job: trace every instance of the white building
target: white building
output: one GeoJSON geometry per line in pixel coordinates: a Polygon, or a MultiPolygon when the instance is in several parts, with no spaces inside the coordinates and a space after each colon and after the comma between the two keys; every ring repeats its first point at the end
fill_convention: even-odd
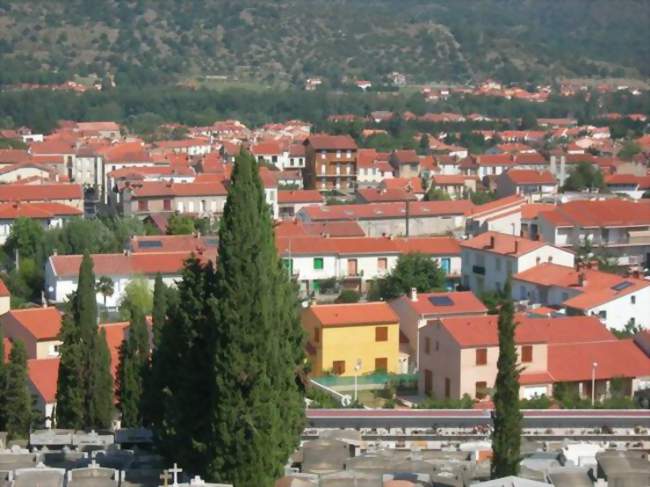
{"type": "Polygon", "coordinates": [[[574,266],[574,256],[573,252],[559,248],[544,242],[530,240],[520,237],[494,232],[486,232],[466,241],[461,242],[462,276],[462,284],[477,294],[485,292],[493,292],[502,289],[508,277],[531,268],[544,262],[550,262],[566,266],[574,266]]]}
{"type": "Polygon", "coordinates": [[[530,304],[538,304],[562,308],[568,314],[597,315],[607,327],[621,330],[629,323],[634,325],[646,327],[650,326],[650,282],[634,277],[622,277],[618,275],[602,272],[589,267],[580,269],[549,263],[544,263],[513,275],[512,286],[513,299],[526,301],[530,304]]]}

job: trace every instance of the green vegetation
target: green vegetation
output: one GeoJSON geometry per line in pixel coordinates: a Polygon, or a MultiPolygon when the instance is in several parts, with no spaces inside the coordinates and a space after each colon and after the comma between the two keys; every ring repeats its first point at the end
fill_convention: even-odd
{"type": "Polygon", "coordinates": [[[442,399],[428,398],[418,403],[417,408],[420,409],[472,409],[475,401],[467,394],[465,394],[459,399],[442,399]]]}
{"type": "Polygon", "coordinates": [[[647,2],[629,2],[624,9],[607,0],[487,0],[480,2],[462,0],[451,3],[445,0],[374,0],[370,3],[352,0],[339,5],[310,0],[290,0],[280,3],[250,0],[236,2],[211,0],[155,0],[90,2],[83,0],[21,2],[17,0],[2,0],[0,7],[8,20],[0,47],[0,85],[20,82],[59,83],[77,76],[97,82],[110,92],[112,77],[118,86],[180,81],[191,86],[201,84],[219,88],[219,81],[205,75],[228,75],[231,79],[256,80],[252,88],[259,90],[262,85],[299,84],[312,75],[324,78],[326,87],[340,88],[343,77],[373,80],[375,89],[385,89],[393,70],[406,74],[411,81],[456,80],[490,77],[504,81],[533,82],[561,77],[613,76],[618,77],[648,77],[648,48],[637,41],[644,38],[648,9],[647,2]]]}
{"type": "Polygon", "coordinates": [[[125,288],[123,294],[119,307],[119,313],[122,320],[128,321],[136,314],[141,312],[145,315],[150,314],[153,307],[153,295],[146,278],[139,276],[134,276],[129,282],[125,288]]]}
{"type": "Polygon", "coordinates": [[[216,272],[211,264],[203,265],[195,258],[187,261],[178,289],[178,299],[172,300],[163,326],[159,345],[154,349],[152,381],[163,393],[163,412],[154,421],[162,452],[185,466],[190,471],[210,480],[227,480],[237,485],[271,486],[297,444],[304,424],[303,388],[300,379],[304,365],[303,332],[299,322],[297,293],[277,255],[271,221],[255,161],[249,154],[242,153],[237,157],[219,233],[219,265],[216,272]],[[196,415],[196,404],[203,404],[205,414],[196,415]]]}
{"type": "Polygon", "coordinates": [[[586,189],[592,190],[604,190],[605,186],[604,179],[601,171],[588,162],[581,162],[572,170],[569,176],[566,180],[562,189],[565,191],[582,191],[586,189]]]}
{"type": "MultiPolygon", "coordinates": [[[[22,438],[28,438],[33,418],[32,407],[32,398],[28,386],[27,355],[23,341],[17,340],[13,342],[8,365],[0,367],[0,372],[3,376],[0,385],[4,386],[0,390],[2,398],[0,402],[0,427],[6,431],[9,439],[22,438]]],[[[5,358],[0,354],[0,362],[5,358]]]]}
{"type": "Polygon", "coordinates": [[[343,289],[337,298],[335,303],[356,303],[360,301],[361,296],[359,292],[355,290],[351,289],[343,289]]]}
{"type": "Polygon", "coordinates": [[[400,256],[394,269],[385,278],[374,280],[368,294],[368,301],[389,300],[410,293],[413,287],[419,292],[429,292],[442,289],[447,278],[436,262],[428,256],[418,253],[408,253],[400,256]]]}
{"type": "Polygon", "coordinates": [[[142,426],[144,422],[143,414],[144,408],[144,383],[148,376],[149,356],[149,336],[143,312],[133,309],[131,318],[128,335],[121,345],[119,353],[120,359],[117,376],[117,387],[121,417],[122,427],[135,427],[142,426]]]}
{"type": "Polygon", "coordinates": [[[104,330],[98,331],[97,306],[95,292],[95,278],[92,261],[87,252],[83,257],[79,272],[78,287],[69,304],[69,308],[64,317],[60,337],[62,341],[60,352],[61,360],[57,388],[56,422],[58,427],[82,429],[90,427],[96,429],[110,427],[113,414],[113,381],[110,371],[110,356],[104,330]]]}
{"type": "MultiPolygon", "coordinates": [[[[517,363],[517,354],[515,340],[515,332],[516,324],[514,314],[514,305],[512,299],[506,299],[500,308],[498,320],[499,354],[497,365],[498,370],[495,385],[495,391],[493,397],[494,407],[493,418],[494,428],[492,438],[493,459],[491,465],[491,478],[499,478],[518,474],[521,457],[520,449],[521,445],[522,417],[519,406],[519,381],[520,369],[517,363]]],[[[509,278],[504,287],[505,296],[511,296],[511,283],[509,278]]]]}
{"type": "Polygon", "coordinates": [[[431,187],[426,193],[424,197],[424,201],[446,201],[452,199],[447,192],[439,188],[431,187]]]}

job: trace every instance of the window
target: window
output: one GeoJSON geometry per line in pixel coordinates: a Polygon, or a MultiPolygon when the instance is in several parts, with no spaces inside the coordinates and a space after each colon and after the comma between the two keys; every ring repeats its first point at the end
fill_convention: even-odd
{"type": "Polygon", "coordinates": [[[542,257],[538,256],[536,258],[536,263],[538,266],[541,262],[541,258],[542,257]]]}
{"type": "Polygon", "coordinates": [[[314,328],[314,342],[316,343],[320,343],[320,328],[314,328]]]}
{"type": "Polygon", "coordinates": [[[147,211],[148,209],[148,201],[146,200],[139,200],[138,203],[138,211],[147,211]]]}
{"type": "Polygon", "coordinates": [[[378,270],[383,271],[385,271],[387,268],[387,258],[378,258],[377,265],[378,266],[378,270]]]}
{"type": "Polygon", "coordinates": [[[511,261],[507,261],[506,266],[507,274],[510,275],[513,273],[513,268],[512,263],[511,261]]]}
{"type": "Polygon", "coordinates": [[[601,320],[606,320],[607,318],[607,314],[606,310],[602,310],[598,312],[598,316],[599,316],[601,320]]]}
{"type": "Polygon", "coordinates": [[[533,349],[532,345],[524,345],[523,347],[522,345],[521,356],[521,361],[524,363],[529,363],[533,361],[533,349]]]}
{"type": "Polygon", "coordinates": [[[484,381],[479,381],[475,383],[475,397],[478,399],[484,399],[487,395],[487,383],[484,381]]]}
{"type": "Polygon", "coordinates": [[[553,256],[548,256],[547,262],[548,261],[550,264],[553,260],[553,256]]]}
{"type": "Polygon", "coordinates": [[[206,200],[201,200],[200,205],[200,210],[203,214],[204,213],[207,211],[207,205],[206,200]]]}
{"type": "Polygon", "coordinates": [[[484,349],[476,349],[476,365],[486,365],[487,363],[487,349],[483,348],[484,349]]]}
{"type": "Polygon", "coordinates": [[[430,354],[431,345],[431,341],[429,337],[426,337],[425,340],[425,352],[426,354],[430,354]]]}
{"type": "Polygon", "coordinates": [[[278,157],[274,155],[273,157],[272,155],[272,163],[277,163],[278,161],[278,157]]]}
{"type": "Polygon", "coordinates": [[[318,270],[322,270],[324,267],[324,259],[322,258],[314,258],[313,261],[313,269],[318,270]]]}
{"type": "Polygon", "coordinates": [[[630,298],[630,303],[632,304],[636,304],[636,296],[632,295],[630,298]]]}
{"type": "Polygon", "coordinates": [[[341,375],[345,373],[345,361],[333,361],[333,365],[332,367],[333,373],[337,375],[341,375]]]}
{"type": "Polygon", "coordinates": [[[183,213],[184,209],[184,206],[183,202],[178,202],[177,205],[177,210],[179,213],[183,213]]]}
{"type": "Polygon", "coordinates": [[[388,370],[387,364],[388,366],[387,358],[376,358],[375,361],[375,371],[380,372],[387,372],[388,370]]]}
{"type": "Polygon", "coordinates": [[[495,260],[496,264],[496,271],[499,271],[500,273],[502,265],[501,264],[501,259],[497,257],[495,260]]]}
{"type": "Polygon", "coordinates": [[[171,211],[172,207],[172,203],[170,199],[164,199],[163,202],[163,209],[166,211],[171,211]]]}
{"type": "Polygon", "coordinates": [[[388,341],[388,327],[383,326],[381,327],[376,327],[375,330],[375,341],[377,342],[388,341]]]}

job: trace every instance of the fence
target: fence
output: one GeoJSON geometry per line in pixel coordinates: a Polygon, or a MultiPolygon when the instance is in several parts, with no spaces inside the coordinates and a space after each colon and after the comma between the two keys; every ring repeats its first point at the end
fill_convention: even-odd
{"type": "MultiPolygon", "coordinates": [[[[383,389],[389,384],[399,389],[413,389],[417,388],[418,374],[396,374],[376,373],[374,374],[361,375],[357,377],[357,386],[359,390],[370,390],[383,389]]],[[[355,385],[355,376],[343,376],[329,375],[327,376],[315,377],[313,380],[324,386],[328,387],[337,391],[350,391],[354,389],[355,385]]]]}

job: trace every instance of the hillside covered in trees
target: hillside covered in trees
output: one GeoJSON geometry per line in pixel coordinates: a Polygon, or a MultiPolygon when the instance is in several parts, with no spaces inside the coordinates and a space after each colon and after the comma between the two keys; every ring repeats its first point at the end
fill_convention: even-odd
{"type": "Polygon", "coordinates": [[[0,0],[0,85],[27,82],[54,83],[94,74],[101,79],[112,74],[118,84],[155,84],[190,80],[206,76],[220,76],[266,83],[301,84],[307,77],[320,76],[334,87],[347,79],[369,79],[377,83],[385,82],[393,70],[405,74],[410,82],[453,81],[465,82],[490,77],[507,82],[547,81],[557,77],[590,77],[647,78],[650,74],[650,43],[638,41],[646,38],[650,4],[647,0],[345,0],[330,1],[314,0],[146,0],[0,0]]]}

